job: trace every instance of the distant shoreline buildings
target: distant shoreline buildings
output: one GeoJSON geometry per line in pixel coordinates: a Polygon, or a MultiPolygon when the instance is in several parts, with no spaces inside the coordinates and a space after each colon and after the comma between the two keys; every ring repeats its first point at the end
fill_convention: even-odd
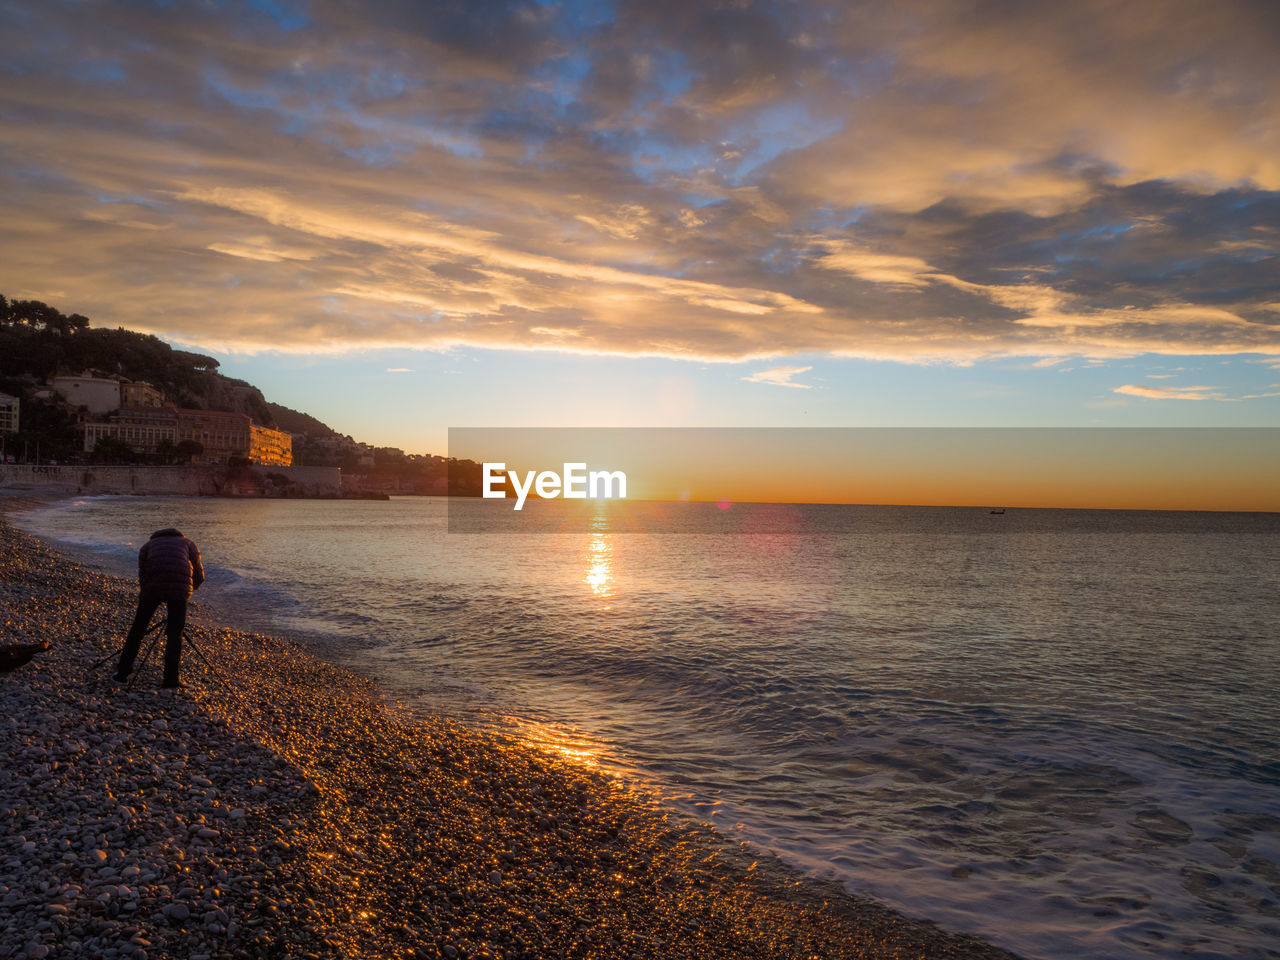
{"type": "Polygon", "coordinates": [[[86,375],[56,377],[50,381],[50,389],[69,404],[85,411],[83,452],[91,453],[106,439],[128,446],[133,452],[152,455],[167,452],[188,456],[193,463],[218,464],[240,457],[253,464],[292,466],[292,434],[254,423],[249,415],[234,412],[179,408],[165,400],[163,393],[144,382],[86,375]]]}

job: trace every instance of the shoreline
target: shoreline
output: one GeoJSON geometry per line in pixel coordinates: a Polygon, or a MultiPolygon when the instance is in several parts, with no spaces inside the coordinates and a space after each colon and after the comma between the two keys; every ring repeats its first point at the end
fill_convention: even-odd
{"type": "MultiPolygon", "coordinates": [[[[117,647],[137,589],[132,581],[96,572],[0,518],[1,644],[49,639],[53,648],[12,673],[2,674],[6,754],[0,779],[0,905],[0,957],[378,957],[414,958],[667,957],[906,957],[1013,958],[972,935],[953,935],[798,873],[658,806],[628,783],[440,718],[409,718],[379,685],[283,639],[233,630],[193,608],[188,633],[214,670],[184,650],[184,692],[159,693],[157,655],[130,691],[113,683],[108,664],[91,675],[88,666],[117,647]]],[[[32,503],[0,499],[0,514],[32,503]]]]}

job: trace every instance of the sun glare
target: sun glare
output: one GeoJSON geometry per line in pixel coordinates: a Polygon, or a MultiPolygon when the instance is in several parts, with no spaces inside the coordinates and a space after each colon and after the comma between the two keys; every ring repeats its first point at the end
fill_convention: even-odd
{"type": "Polygon", "coordinates": [[[603,751],[600,745],[561,726],[530,719],[513,717],[504,718],[524,743],[531,747],[587,767],[595,767],[599,765],[603,756],[603,751]]]}
{"type": "Polygon", "coordinates": [[[607,534],[591,533],[587,550],[585,582],[594,594],[602,599],[610,599],[614,596],[613,549],[607,534]]]}

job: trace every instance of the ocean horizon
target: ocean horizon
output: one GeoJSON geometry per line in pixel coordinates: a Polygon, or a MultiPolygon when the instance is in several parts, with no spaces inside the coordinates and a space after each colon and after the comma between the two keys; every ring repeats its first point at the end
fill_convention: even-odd
{"type": "MultiPolygon", "coordinates": [[[[817,876],[953,930],[976,933],[1029,958],[1198,956],[1274,957],[1280,937],[1280,724],[1273,705],[1280,669],[1275,573],[1280,555],[1280,514],[1016,509],[995,517],[985,508],[708,504],[646,526],[636,518],[659,507],[614,502],[587,531],[465,535],[448,530],[506,523],[496,501],[254,501],[100,497],[73,499],[28,512],[24,528],[84,550],[111,571],[132,577],[137,549],[153,529],[176,524],[202,546],[210,579],[195,598],[234,623],[288,635],[385,682],[406,707],[444,715],[640,781],[672,805],[817,876]]],[[[529,503],[553,532],[564,504],[529,503]]]]}

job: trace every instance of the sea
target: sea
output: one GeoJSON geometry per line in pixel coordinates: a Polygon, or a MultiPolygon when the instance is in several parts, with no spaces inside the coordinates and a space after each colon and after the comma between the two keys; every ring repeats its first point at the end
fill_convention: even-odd
{"type": "MultiPolygon", "coordinates": [[[[1280,514],[1256,514],[845,506],[697,505],[665,514],[661,532],[617,532],[652,505],[614,502],[592,525],[567,533],[449,533],[450,525],[483,531],[504,502],[397,497],[385,502],[96,497],[70,500],[29,512],[21,526],[87,553],[109,570],[133,576],[137,549],[152,530],[175,524],[201,545],[209,577],[197,600],[237,625],[290,635],[385,682],[410,709],[446,715],[644,784],[672,806],[820,878],[951,930],[975,933],[1029,958],[1280,958],[1280,514]]],[[[547,518],[564,501],[526,506],[547,518]]]]}

